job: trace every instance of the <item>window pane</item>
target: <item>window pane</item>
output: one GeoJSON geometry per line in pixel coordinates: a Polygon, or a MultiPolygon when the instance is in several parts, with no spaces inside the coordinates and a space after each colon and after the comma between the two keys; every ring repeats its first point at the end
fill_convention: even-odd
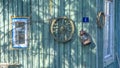
{"type": "Polygon", "coordinates": [[[16,29],[15,27],[16,31],[16,44],[25,44],[25,22],[16,22],[15,25],[16,29]]]}
{"type": "Polygon", "coordinates": [[[16,28],[23,27],[24,27],[25,23],[26,22],[15,22],[15,26],[16,28]]]}

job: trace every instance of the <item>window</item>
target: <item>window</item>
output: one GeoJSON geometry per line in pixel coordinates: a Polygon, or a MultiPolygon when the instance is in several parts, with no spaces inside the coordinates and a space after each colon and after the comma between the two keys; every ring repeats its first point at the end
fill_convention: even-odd
{"type": "Polygon", "coordinates": [[[12,18],[12,30],[13,28],[12,34],[12,38],[13,42],[12,40],[13,44],[13,47],[19,47],[24,48],[22,47],[27,47],[28,43],[27,41],[28,35],[27,37],[28,31],[28,18],[12,18]]]}
{"type": "Polygon", "coordinates": [[[105,7],[104,5],[105,11],[105,21],[104,34],[104,45],[103,52],[104,56],[103,54],[104,58],[103,59],[104,63],[104,66],[106,66],[110,64],[114,61],[114,14],[113,16],[114,12],[113,9],[114,11],[113,6],[113,2],[107,0],[106,2],[105,0],[105,7]]]}

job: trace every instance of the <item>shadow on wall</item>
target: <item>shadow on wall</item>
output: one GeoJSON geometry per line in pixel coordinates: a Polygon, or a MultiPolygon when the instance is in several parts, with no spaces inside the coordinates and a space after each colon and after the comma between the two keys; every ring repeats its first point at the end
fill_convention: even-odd
{"type": "MultiPolygon", "coordinates": [[[[0,48],[2,53],[0,54],[3,59],[0,59],[0,62],[7,62],[14,63],[16,62],[22,64],[21,68],[38,68],[43,67],[60,68],[64,67],[71,68],[84,67],[91,68],[95,68],[96,60],[95,47],[94,39],[92,43],[88,46],[83,47],[80,42],[78,34],[80,29],[81,29],[81,22],[79,18],[82,18],[81,15],[83,11],[81,5],[79,4],[83,2],[81,1],[74,1],[70,0],[66,1],[62,0],[57,1],[55,0],[52,1],[52,9],[53,15],[50,15],[49,11],[50,5],[48,0],[29,0],[25,1],[21,0],[12,0],[11,2],[10,0],[8,6],[4,9],[2,14],[0,15],[3,15],[3,20],[0,24],[4,25],[9,23],[10,21],[9,17],[10,15],[21,16],[32,16],[30,25],[29,47],[28,49],[24,49],[10,50],[9,46],[11,41],[11,33],[5,33],[5,32],[9,32],[9,26],[10,25],[4,26],[8,28],[6,29],[4,33],[4,30],[6,28],[0,29],[0,36],[1,34],[0,41],[1,39],[0,48]],[[66,43],[59,43],[55,41],[54,40],[50,33],[50,29],[49,31],[50,25],[48,19],[60,16],[62,16],[63,15],[68,16],[70,19],[71,17],[73,21],[74,19],[75,28],[75,32],[72,40],[66,43]],[[62,2],[66,5],[63,6],[61,6],[59,2],[62,2]],[[62,9],[63,7],[64,11],[60,10],[61,7],[62,9]],[[64,6],[65,6],[67,7],[65,8],[64,6]],[[64,12],[62,13],[59,12],[64,12]]],[[[95,13],[95,8],[94,3],[90,2],[93,0],[84,2],[87,6],[83,6],[86,7],[90,6],[88,14],[90,18],[90,23],[86,25],[84,25],[86,30],[89,32],[92,38],[95,39],[95,31],[93,31],[95,27],[94,24],[94,16],[90,14],[95,13]],[[92,26],[92,30],[91,28],[92,26]]],[[[5,6],[7,2],[7,0],[0,0],[0,6],[5,6]]]]}

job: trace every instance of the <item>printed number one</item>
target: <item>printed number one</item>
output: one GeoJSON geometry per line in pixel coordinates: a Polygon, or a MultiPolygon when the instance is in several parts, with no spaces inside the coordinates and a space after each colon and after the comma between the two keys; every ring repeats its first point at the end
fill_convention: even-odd
{"type": "Polygon", "coordinates": [[[84,20],[86,23],[86,18],[84,20]]]}

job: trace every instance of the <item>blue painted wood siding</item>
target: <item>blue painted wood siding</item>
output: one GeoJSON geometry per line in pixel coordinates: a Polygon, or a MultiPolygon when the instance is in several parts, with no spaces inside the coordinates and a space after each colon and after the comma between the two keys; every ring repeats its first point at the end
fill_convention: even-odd
{"type": "MultiPolygon", "coordinates": [[[[115,3],[115,55],[118,54],[118,60],[116,55],[116,58],[115,56],[116,62],[114,66],[114,67],[119,68],[120,66],[120,61],[119,63],[120,59],[120,48],[119,50],[120,46],[120,39],[119,41],[120,35],[120,26],[119,28],[120,22],[119,24],[120,18],[120,7],[119,9],[120,5],[120,1],[118,0],[116,0],[115,3]]],[[[111,64],[111,66],[112,66],[112,65],[111,64]]]]}
{"type": "MultiPolygon", "coordinates": [[[[104,2],[100,0],[0,0],[0,48],[0,63],[19,63],[21,64],[20,68],[98,68],[96,67],[102,68],[103,64],[102,59],[103,50],[102,49],[103,47],[101,46],[103,41],[102,40],[102,30],[98,29],[97,30],[96,19],[96,15],[98,11],[102,11],[104,7],[100,6],[104,2]],[[30,21],[29,36],[29,45],[27,49],[13,49],[12,46],[12,35],[11,30],[12,32],[11,23],[11,16],[22,16],[31,17],[30,21]],[[56,18],[62,16],[66,16],[74,21],[75,26],[75,30],[74,34],[72,38],[69,42],[65,43],[59,43],[53,39],[53,38],[50,32],[50,24],[49,19],[56,18]],[[83,26],[86,31],[90,34],[92,38],[92,42],[89,46],[85,46],[85,47],[81,45],[79,37],[79,32],[82,28],[82,17],[89,17],[89,23],[85,23],[83,26]],[[97,51],[99,51],[98,53],[97,55],[97,51]]],[[[117,22],[116,27],[117,30],[116,35],[116,46],[120,45],[119,44],[119,38],[117,37],[119,32],[119,26],[117,22]]],[[[114,61],[116,62],[105,68],[117,68],[117,61],[114,61]]],[[[119,16],[116,16],[116,22],[119,18],[119,16]]],[[[116,14],[118,13],[120,9],[116,9],[117,13],[116,14]]],[[[120,1],[116,0],[117,5],[115,6],[119,6],[118,5],[117,1],[120,1]]],[[[119,53],[119,49],[117,47],[117,49],[119,53]]]]}

